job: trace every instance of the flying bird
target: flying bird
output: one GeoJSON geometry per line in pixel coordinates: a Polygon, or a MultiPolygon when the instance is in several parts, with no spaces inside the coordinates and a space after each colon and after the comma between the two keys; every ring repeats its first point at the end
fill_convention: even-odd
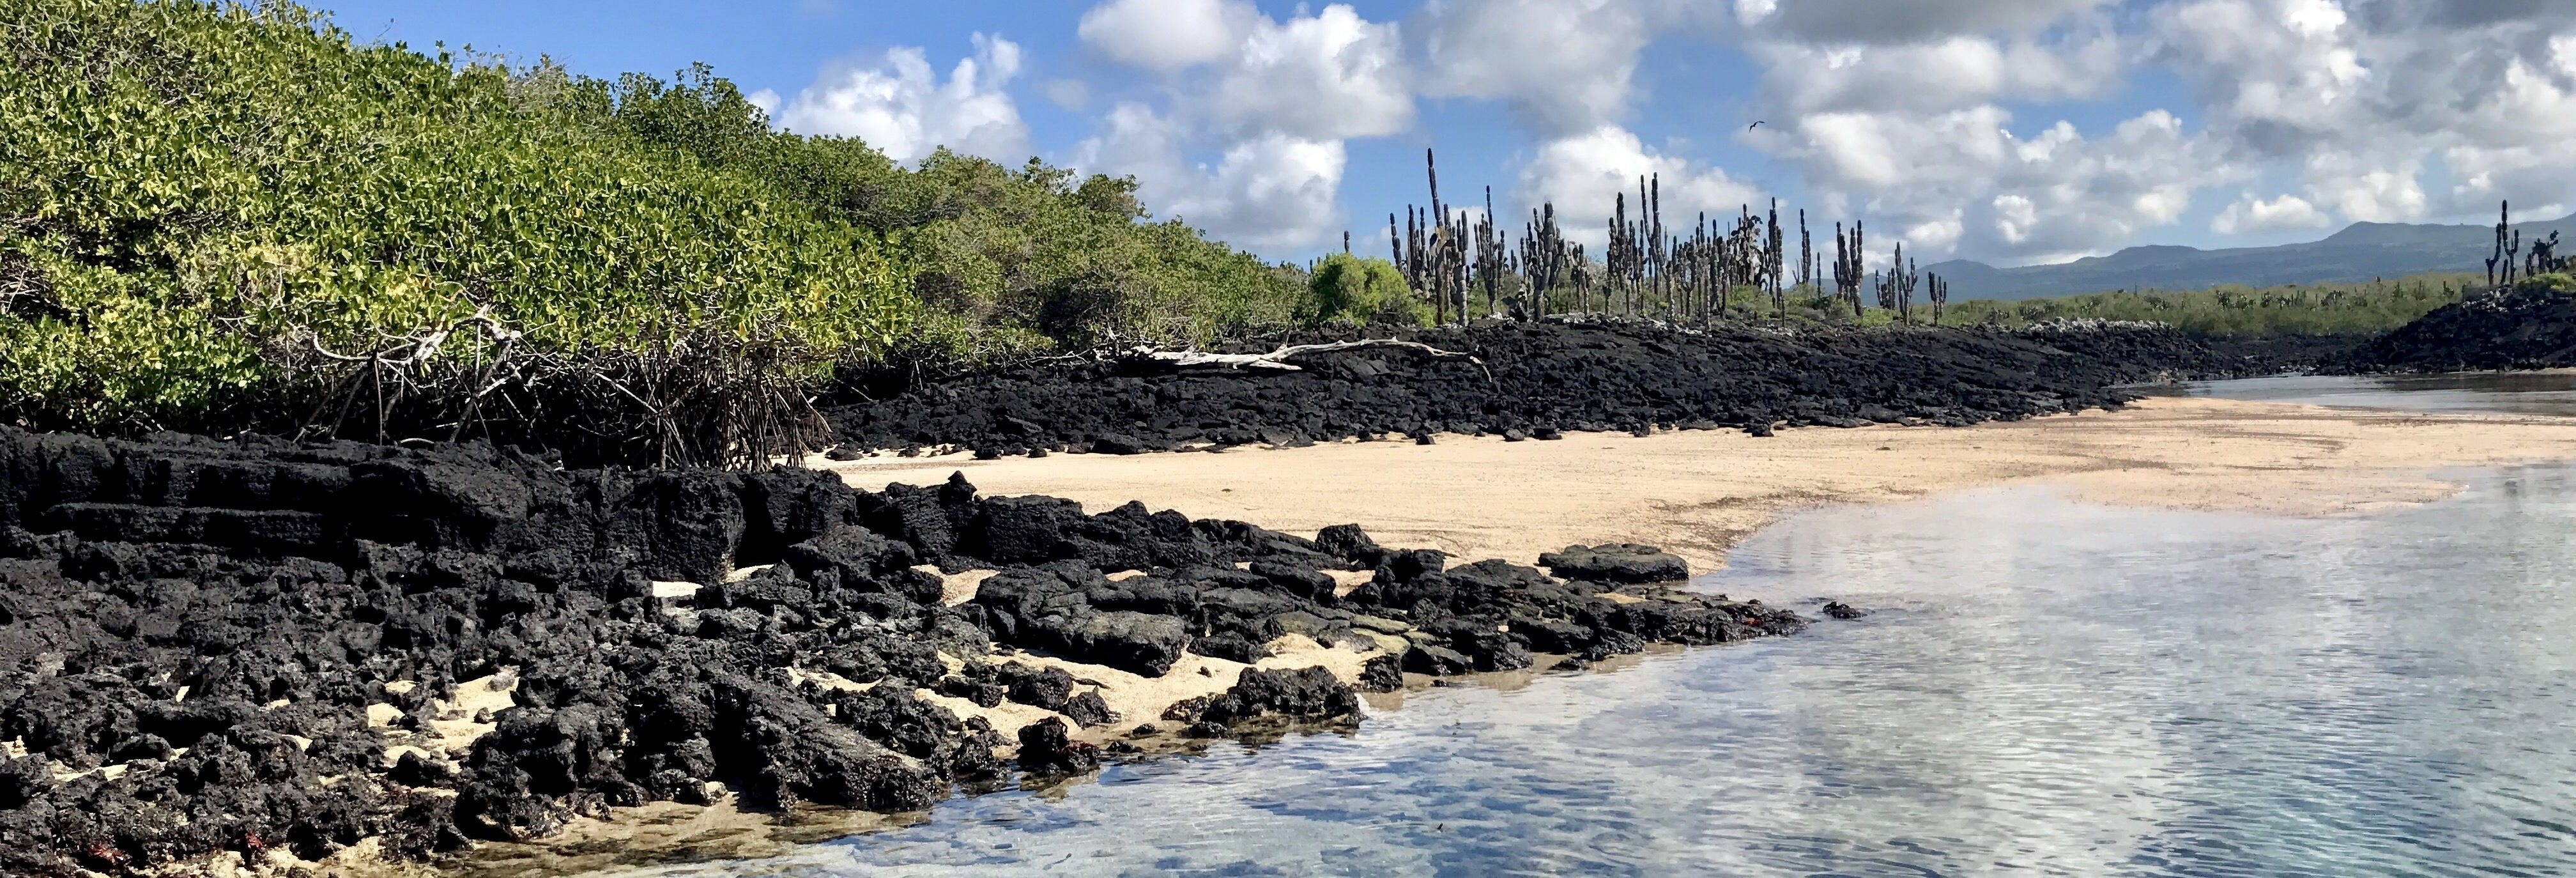
{"type": "Polygon", "coordinates": [[[1764,124],[1763,120],[1758,120],[1748,126],[1748,131],[1754,128],[1756,128],[1764,124]]]}

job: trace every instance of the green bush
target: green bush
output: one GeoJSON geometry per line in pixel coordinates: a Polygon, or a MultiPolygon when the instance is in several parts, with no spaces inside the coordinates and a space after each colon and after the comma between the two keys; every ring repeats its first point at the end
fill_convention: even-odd
{"type": "Polygon", "coordinates": [[[2530,276],[2518,282],[2518,286],[2523,289],[2543,289],[2563,293],[2576,292],[2576,276],[2561,272],[2550,272],[2530,276]]]}
{"type": "MultiPolygon", "coordinates": [[[[1976,300],[1951,302],[1943,316],[1944,325],[1989,324],[2015,326],[2061,318],[2084,318],[2162,322],[2189,331],[2218,335],[2262,337],[2285,335],[2357,334],[2384,332],[2402,326],[2443,305],[2458,301],[2462,292],[2483,284],[2480,276],[2469,274],[2434,274],[2365,283],[2290,285],[2257,289],[2238,285],[2183,292],[2116,292],[2012,301],[1976,300]]],[[[1918,317],[1929,312],[1918,303],[1918,317]]]]}
{"type": "Polygon", "coordinates": [[[559,106],[521,100],[508,70],[388,47],[358,47],[302,9],[115,0],[0,0],[0,60],[12,73],[0,79],[0,245],[10,286],[0,331],[0,411],[37,426],[237,428],[279,425],[220,422],[229,412],[254,421],[359,390],[348,357],[361,358],[370,389],[465,398],[477,382],[517,376],[523,364],[618,379],[645,410],[663,408],[661,382],[695,385],[752,367],[762,382],[818,377],[834,356],[883,349],[912,325],[903,253],[879,233],[793,206],[764,181],[716,171],[638,140],[567,123],[559,106]]]}
{"type": "Polygon", "coordinates": [[[1304,291],[1294,278],[1177,223],[1150,223],[1133,178],[1079,177],[1034,159],[1017,168],[940,149],[909,170],[855,139],[772,133],[760,111],[703,65],[683,73],[674,84],[631,73],[613,83],[574,77],[544,64],[523,74],[523,89],[603,126],[769,183],[819,214],[902,239],[916,295],[937,315],[920,322],[906,349],[973,364],[1057,350],[1134,342],[1195,345],[1228,333],[1285,326],[1303,304],[1304,291]]]}
{"type": "Polygon", "coordinates": [[[245,6],[184,0],[0,0],[0,253],[0,420],[43,428],[241,430],[369,435],[483,435],[644,462],[753,461],[813,430],[808,389],[835,371],[912,357],[972,368],[1070,348],[1139,341],[1196,345],[1228,333],[1290,325],[1310,309],[1303,274],[1235,251],[1175,222],[1149,222],[1131,179],[1076,176],[1033,160],[1019,169],[943,151],[908,169],[855,139],[780,134],[731,84],[699,65],[669,82],[632,73],[612,81],[572,75],[549,61],[525,68],[353,41],[318,15],[284,2],[245,6]]]}
{"type": "Polygon", "coordinates": [[[1347,253],[1331,253],[1311,268],[1309,285],[1311,305],[1303,318],[1309,324],[1337,323],[1349,325],[1388,324],[1410,326],[1428,326],[1434,318],[1430,308],[1410,290],[1400,270],[1387,259],[1357,257],[1347,253]]]}

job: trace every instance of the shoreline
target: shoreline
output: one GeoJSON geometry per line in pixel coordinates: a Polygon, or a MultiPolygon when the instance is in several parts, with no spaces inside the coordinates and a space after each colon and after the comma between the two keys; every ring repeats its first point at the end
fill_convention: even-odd
{"type": "Polygon", "coordinates": [[[1723,568],[1727,549],[1788,511],[1817,505],[1901,501],[1954,490],[2024,482],[2061,483],[2073,498],[2111,504],[2304,516],[2354,514],[2447,498],[2459,487],[2433,471],[2576,458],[2576,419],[2533,415],[2439,414],[2181,397],[2148,397],[2124,408],[1955,427],[1807,427],[1764,438],[1726,430],[1566,434],[1564,440],[1508,442],[1498,437],[1437,436],[1431,446],[1396,440],[1197,452],[974,460],[972,454],[812,463],[858,489],[881,490],[888,482],[932,486],[960,471],[989,495],[1035,494],[1073,499],[1096,511],[1133,500],[1200,518],[1232,518],[1292,533],[1356,522],[1388,544],[1429,545],[1461,558],[1501,558],[1522,565],[1570,543],[1635,542],[1657,545],[1688,560],[1699,574],[1723,568]]]}
{"type": "MultiPolygon", "coordinates": [[[[1744,452],[1727,458],[1746,468],[1701,486],[1727,495],[1688,506],[1661,497],[1640,500],[1687,522],[1725,521],[1724,543],[1664,541],[1703,574],[1722,568],[1725,549],[1789,513],[1823,504],[1896,502],[2001,485],[2057,485],[2072,499],[2105,504],[2309,516],[2365,514],[2447,498],[2461,486],[2432,475],[2445,468],[2504,466],[2576,457],[2576,418],[2500,415],[2446,415],[2156,396],[2126,409],[1954,428],[1809,428],[1758,439],[1731,431],[1661,433],[1644,439],[1621,434],[1573,434],[1558,443],[1514,443],[1513,453],[1560,447],[1523,465],[1557,466],[1604,444],[1625,453],[1621,485],[1706,471],[1689,465],[1711,447],[1744,452]],[[1862,448],[1906,463],[1874,472],[1816,473],[1862,448]],[[1801,475],[1825,475],[1823,490],[1802,490],[1780,482],[1801,475]],[[2017,467],[1992,465],[1997,459],[2033,453],[2037,444],[2051,449],[2017,467]]],[[[823,465],[863,490],[884,487],[876,478],[935,485],[959,470],[992,493],[1039,493],[1065,497],[1117,496],[1177,507],[1193,517],[1239,517],[1266,524],[1290,513],[1280,529],[1299,529],[1374,498],[1345,484],[1367,471],[1394,482],[1463,467],[1493,489],[1453,498],[1461,504],[1516,493],[1524,509],[1562,481],[1599,471],[1579,468],[1549,481],[1499,478],[1492,463],[1502,441],[1449,435],[1429,447],[1396,440],[1283,449],[977,461],[966,455],[823,465]],[[1323,483],[1303,493],[1208,489],[1201,481],[1230,474],[1267,487],[1292,477],[1323,483]]],[[[420,874],[453,878],[533,869],[555,875],[585,874],[661,860],[600,852],[602,843],[689,852],[688,858],[775,855],[796,845],[927,818],[824,811],[787,817],[735,809],[729,801],[705,808],[660,803],[607,822],[585,820],[559,837],[531,843],[488,846],[420,874]]],[[[1393,540],[1525,563],[1552,546],[1498,532],[1513,524],[1412,529],[1390,526],[1361,512],[1357,523],[1393,540]],[[1476,552],[1473,546],[1504,546],[1504,553],[1476,552]]],[[[1552,507],[1560,519],[1538,529],[1609,525],[1576,541],[1651,541],[1681,525],[1650,526],[1641,518],[1584,518],[1592,507],[1576,497],[1552,507]]],[[[1393,709],[1427,682],[1412,679],[1404,691],[1366,697],[1372,709],[1393,709]]],[[[1535,669],[1465,678],[1470,685],[1489,685],[1546,672],[1535,669]]],[[[1318,656],[1297,649],[1263,666],[1295,666],[1318,656]]],[[[1084,674],[1107,670],[1048,658],[1042,663],[1084,674]]],[[[1232,664],[1192,655],[1199,664],[1232,664]]]]}
{"type": "MultiPolygon", "coordinates": [[[[2576,418],[2508,415],[2442,415],[2166,397],[2126,408],[1944,429],[1890,426],[1800,429],[1760,438],[1732,431],[1568,435],[1564,440],[1515,442],[1442,435],[1431,445],[1381,441],[1212,454],[1074,455],[983,461],[918,458],[825,465],[823,481],[870,489],[891,482],[938,484],[960,471],[991,495],[1046,494],[1086,503],[1094,514],[1133,499],[1198,518],[1238,518],[1292,534],[1355,521],[1389,545],[1434,545],[1461,561],[1493,558],[1523,564],[1566,543],[1653,542],[1687,558],[1701,575],[1722,567],[1726,551],[1789,511],[1826,504],[1891,502],[2003,484],[2054,484],[2073,499],[2118,504],[2314,516],[2365,513],[2440,499],[2459,489],[2433,471],[2576,458],[2576,418]]],[[[752,856],[925,817],[800,807],[783,812],[741,808],[727,795],[707,807],[664,802],[572,821],[559,836],[519,843],[488,843],[426,862],[392,861],[362,843],[319,862],[293,862],[273,848],[266,863],[231,863],[243,873],[271,874],[297,867],[332,875],[576,874],[668,862],[752,856]]],[[[1206,743],[1163,729],[1139,739],[1124,734],[1171,704],[1228,690],[1248,664],[1181,652],[1172,676],[1147,677],[1032,651],[1004,650],[993,659],[1067,673],[1126,718],[1071,735],[1112,755],[1187,752],[1206,743]]],[[[1322,668],[1347,686],[1373,658],[1404,651],[1413,626],[1399,625],[1335,646],[1291,633],[1273,641],[1264,669],[1322,668]]],[[[1065,715],[1012,701],[993,710],[922,687],[914,697],[1002,730],[1065,715]]],[[[489,730],[483,722],[459,723],[471,684],[502,693],[507,687],[492,679],[459,683],[456,709],[439,708],[428,729],[444,751],[489,730]]],[[[938,603],[955,606],[973,599],[983,577],[950,568],[938,603]]],[[[1631,593],[1599,592],[1611,605],[1704,600],[1649,587],[1631,593]]],[[[1524,677],[1553,668],[1555,655],[1541,663],[1502,673],[1524,677]]],[[[1405,673],[1403,692],[1431,686],[1431,678],[1405,673]]],[[[864,689],[825,673],[827,688],[864,689]]]]}

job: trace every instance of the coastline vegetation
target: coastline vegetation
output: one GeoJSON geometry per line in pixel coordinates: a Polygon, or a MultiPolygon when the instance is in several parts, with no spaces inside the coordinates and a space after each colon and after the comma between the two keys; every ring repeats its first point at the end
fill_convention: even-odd
{"type": "Polygon", "coordinates": [[[356,43],[323,15],[283,1],[254,6],[199,0],[0,0],[0,261],[0,424],[132,434],[162,429],[370,438],[479,438],[560,450],[580,462],[752,465],[823,438],[813,399],[1065,353],[1144,344],[1188,346],[1286,327],[1408,325],[1583,312],[1696,324],[1743,318],[1813,325],[2018,326],[2058,319],[2152,320],[2215,336],[2350,334],[2390,330],[2478,288],[2477,274],[2435,275],[2378,282],[2089,295],[2007,302],[1949,299],[1949,286],[1895,253],[1894,270],[1868,271],[1861,227],[1832,228],[1831,262],[1802,213],[1772,207],[1666,226],[1658,180],[1621,195],[1598,253],[1569,240],[1550,205],[1534,210],[1516,241],[1487,206],[1482,219],[1439,199],[1388,224],[1388,259],[1337,252],[1304,266],[1268,264],[1146,210],[1133,179],[1082,175],[1033,159],[1017,167],[942,150],[906,167],[859,140],[781,132],[730,83],[701,65],[672,77],[587,78],[544,59],[527,67],[463,53],[356,43]]]}
{"type": "Polygon", "coordinates": [[[2372,334],[2395,329],[2484,286],[2476,273],[2440,273],[2358,283],[2295,284],[2257,288],[2234,284],[2193,291],[2112,291],[2080,295],[2007,301],[1977,299],[1949,302],[1942,325],[1989,325],[2016,327],[2053,320],[2088,319],[2161,322],[2196,334],[2245,337],[2372,334]]]}
{"type": "Polygon", "coordinates": [[[636,74],[609,81],[460,54],[356,43],[321,15],[286,2],[245,5],[177,0],[0,0],[0,195],[0,421],[39,429],[240,431],[529,441],[587,458],[668,465],[752,461],[818,430],[807,399],[839,369],[904,356],[969,364],[1114,341],[1186,343],[1315,314],[1303,276],[1208,240],[1180,222],[1149,222],[1130,179],[1076,176],[1033,160],[1018,169],[942,151],[907,169],[858,140],[779,133],[733,86],[700,66],[668,82],[636,74]]]}

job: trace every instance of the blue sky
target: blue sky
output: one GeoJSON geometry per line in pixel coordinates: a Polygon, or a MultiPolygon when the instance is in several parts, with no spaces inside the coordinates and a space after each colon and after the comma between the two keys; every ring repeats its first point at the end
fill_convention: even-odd
{"type": "Polygon", "coordinates": [[[1820,219],[1867,219],[1877,242],[1907,241],[1913,253],[2019,265],[2159,242],[2216,248],[2315,239],[2350,221],[2475,221],[2509,195],[2532,215],[2565,213],[2576,183],[2576,16],[2549,15],[2547,0],[1817,0],[1410,0],[1329,5],[1219,0],[898,3],[833,0],[735,3],[344,0],[323,4],[357,40],[469,46],[526,62],[546,54],[585,74],[668,73],[698,60],[773,103],[776,122],[798,131],[862,136],[905,159],[939,142],[1013,163],[1028,156],[1141,179],[1150,204],[1272,259],[1302,259],[1338,245],[1346,228],[1365,252],[1383,251],[1386,215],[1425,198],[1420,152],[1437,147],[1448,201],[1475,205],[1489,184],[1507,217],[1551,200],[1589,235],[1616,179],[1651,171],[1665,177],[1669,221],[1776,196],[1820,219]]]}

